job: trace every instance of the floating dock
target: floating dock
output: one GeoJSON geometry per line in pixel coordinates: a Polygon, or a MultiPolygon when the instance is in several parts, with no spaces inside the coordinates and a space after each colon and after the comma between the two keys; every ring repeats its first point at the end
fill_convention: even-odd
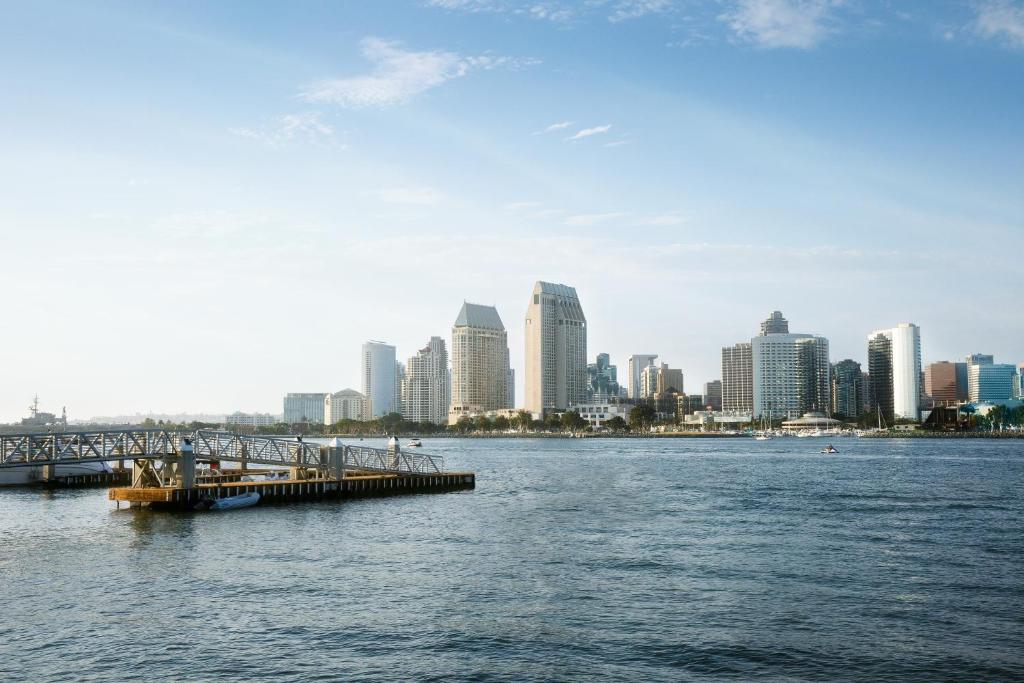
{"type": "Polygon", "coordinates": [[[352,473],[341,479],[274,479],[263,481],[243,481],[241,476],[266,474],[266,470],[252,470],[247,472],[229,471],[221,481],[208,481],[208,477],[201,477],[193,488],[153,487],[124,487],[111,489],[108,494],[109,500],[136,506],[188,509],[206,497],[215,499],[255,492],[261,494],[260,503],[286,502],[380,496],[420,493],[435,493],[475,489],[475,475],[470,472],[451,472],[435,474],[377,473],[352,473]]]}

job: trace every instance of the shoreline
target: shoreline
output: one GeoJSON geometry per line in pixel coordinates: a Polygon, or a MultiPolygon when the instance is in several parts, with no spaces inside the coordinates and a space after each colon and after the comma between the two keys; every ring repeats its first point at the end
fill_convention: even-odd
{"type": "MultiPolygon", "coordinates": [[[[468,434],[446,433],[428,434],[402,433],[395,436],[404,437],[470,439],[570,439],[574,438],[595,439],[658,439],[687,438],[736,439],[750,439],[753,435],[744,433],[734,434],[711,432],[671,432],[665,433],[631,434],[587,434],[573,435],[565,433],[490,433],[468,434]]],[[[885,439],[905,439],[909,438],[928,439],[1024,439],[1024,432],[934,432],[894,431],[896,432],[875,433],[871,432],[863,434],[858,438],[885,439]]],[[[371,439],[388,438],[387,434],[367,434],[332,433],[319,435],[305,435],[306,438],[356,438],[371,439]]],[[[838,438],[851,438],[840,435],[838,438]]],[[[798,437],[780,437],[786,439],[798,437]]]]}

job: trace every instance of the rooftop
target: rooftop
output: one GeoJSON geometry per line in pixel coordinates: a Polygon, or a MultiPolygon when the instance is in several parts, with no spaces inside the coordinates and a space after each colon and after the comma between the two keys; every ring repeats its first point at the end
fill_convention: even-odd
{"type": "Polygon", "coordinates": [[[495,307],[464,302],[453,327],[472,327],[504,331],[505,329],[500,317],[495,307]]]}

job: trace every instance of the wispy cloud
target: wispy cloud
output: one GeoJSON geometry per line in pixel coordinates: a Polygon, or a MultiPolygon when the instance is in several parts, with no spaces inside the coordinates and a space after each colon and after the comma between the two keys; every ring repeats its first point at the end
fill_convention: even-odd
{"type": "Polygon", "coordinates": [[[739,39],[767,48],[794,48],[809,49],[819,44],[830,31],[827,22],[833,8],[841,4],[842,0],[738,0],[732,8],[719,16],[735,33],[739,39]]]}
{"type": "Polygon", "coordinates": [[[292,142],[299,141],[311,143],[334,143],[335,133],[334,128],[323,120],[320,112],[313,111],[282,115],[272,120],[269,124],[257,128],[245,127],[234,127],[227,129],[231,133],[239,137],[255,140],[276,147],[292,142]]]}
{"type": "Polygon", "coordinates": [[[986,38],[1001,39],[1014,48],[1024,48],[1024,4],[1017,4],[1004,0],[990,0],[977,5],[977,15],[974,25],[975,31],[986,38]]]}
{"type": "Polygon", "coordinates": [[[572,125],[574,123],[571,121],[563,121],[561,122],[553,123],[545,128],[534,132],[534,135],[538,135],[552,132],[565,129],[572,125]]]}
{"type": "Polygon", "coordinates": [[[486,70],[502,67],[514,68],[536,64],[536,59],[516,59],[491,55],[463,56],[456,53],[438,50],[426,51],[405,50],[400,43],[369,37],[361,42],[361,54],[374,65],[371,73],[358,76],[320,81],[299,95],[303,100],[314,102],[327,102],[348,108],[382,107],[406,103],[418,95],[477,70],[486,70]]]}
{"type": "Polygon", "coordinates": [[[603,147],[612,148],[621,146],[629,144],[630,140],[625,139],[621,139],[610,142],[604,144],[603,147]]]}
{"type": "Polygon", "coordinates": [[[642,17],[649,14],[661,13],[671,8],[673,4],[670,0],[622,0],[615,4],[612,12],[608,17],[609,21],[614,22],[618,22],[642,17]]]}
{"type": "Polygon", "coordinates": [[[520,0],[426,0],[425,5],[449,10],[476,13],[484,12],[509,14],[558,23],[562,23],[594,16],[605,17],[612,22],[620,22],[666,11],[674,6],[673,0],[587,0],[583,2],[568,0],[535,0],[525,3],[520,0]]]}
{"type": "Polygon", "coordinates": [[[680,225],[686,222],[687,218],[680,212],[669,212],[658,214],[648,217],[644,222],[648,225],[662,227],[680,225]]]}
{"type": "Polygon", "coordinates": [[[444,195],[433,188],[425,187],[394,187],[381,189],[376,192],[376,196],[383,201],[392,204],[424,206],[437,205],[443,201],[444,195]]]}
{"type": "Polygon", "coordinates": [[[596,135],[607,133],[612,127],[611,123],[605,125],[597,126],[580,130],[572,136],[566,139],[570,141],[582,139],[596,135]]]}
{"type": "Polygon", "coordinates": [[[627,214],[623,212],[608,212],[604,213],[579,214],[568,216],[565,220],[566,225],[574,227],[586,227],[601,224],[621,218],[626,216],[627,214]]]}

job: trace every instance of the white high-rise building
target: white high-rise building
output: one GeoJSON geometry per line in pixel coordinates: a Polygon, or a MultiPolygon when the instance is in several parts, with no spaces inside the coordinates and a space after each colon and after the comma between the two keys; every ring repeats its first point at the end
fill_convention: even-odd
{"type": "Polygon", "coordinates": [[[797,418],[807,412],[829,412],[831,404],[831,384],[828,340],[823,337],[806,334],[795,334],[774,332],[752,338],[751,343],[753,417],[797,418]]]}
{"type": "Polygon", "coordinates": [[[367,400],[366,419],[374,419],[395,412],[396,385],[395,387],[396,371],[395,347],[379,341],[368,341],[362,345],[362,392],[367,400]]]}
{"type": "Polygon", "coordinates": [[[587,367],[587,339],[586,320],[575,289],[565,285],[538,281],[535,285],[525,319],[525,349],[526,353],[525,408],[538,416],[553,410],[566,410],[570,405],[586,403],[588,382],[587,367]]]}
{"type": "Polygon", "coordinates": [[[897,327],[873,331],[868,338],[869,371],[876,407],[886,414],[898,418],[920,420],[920,397],[922,393],[920,331],[917,325],[910,323],[900,323],[897,327]]]}
{"type": "Polygon", "coordinates": [[[324,417],[323,422],[326,426],[332,425],[342,420],[365,420],[367,399],[364,395],[352,389],[346,389],[341,391],[326,395],[323,404],[324,417]]]}
{"type": "Polygon", "coordinates": [[[449,423],[454,424],[463,416],[470,417],[491,411],[510,408],[508,383],[510,378],[509,353],[506,330],[495,307],[468,303],[463,304],[452,330],[451,368],[451,406],[449,412],[449,423]]]}
{"type": "Polygon", "coordinates": [[[440,337],[435,336],[430,338],[428,345],[409,358],[404,372],[402,415],[407,420],[417,422],[431,422],[437,424],[447,424],[450,396],[448,354],[444,340],[440,337]]]}
{"type": "Polygon", "coordinates": [[[628,375],[627,393],[628,397],[635,400],[642,396],[641,385],[641,376],[644,368],[654,365],[654,361],[658,358],[658,354],[634,354],[629,357],[628,362],[628,375]]]}

